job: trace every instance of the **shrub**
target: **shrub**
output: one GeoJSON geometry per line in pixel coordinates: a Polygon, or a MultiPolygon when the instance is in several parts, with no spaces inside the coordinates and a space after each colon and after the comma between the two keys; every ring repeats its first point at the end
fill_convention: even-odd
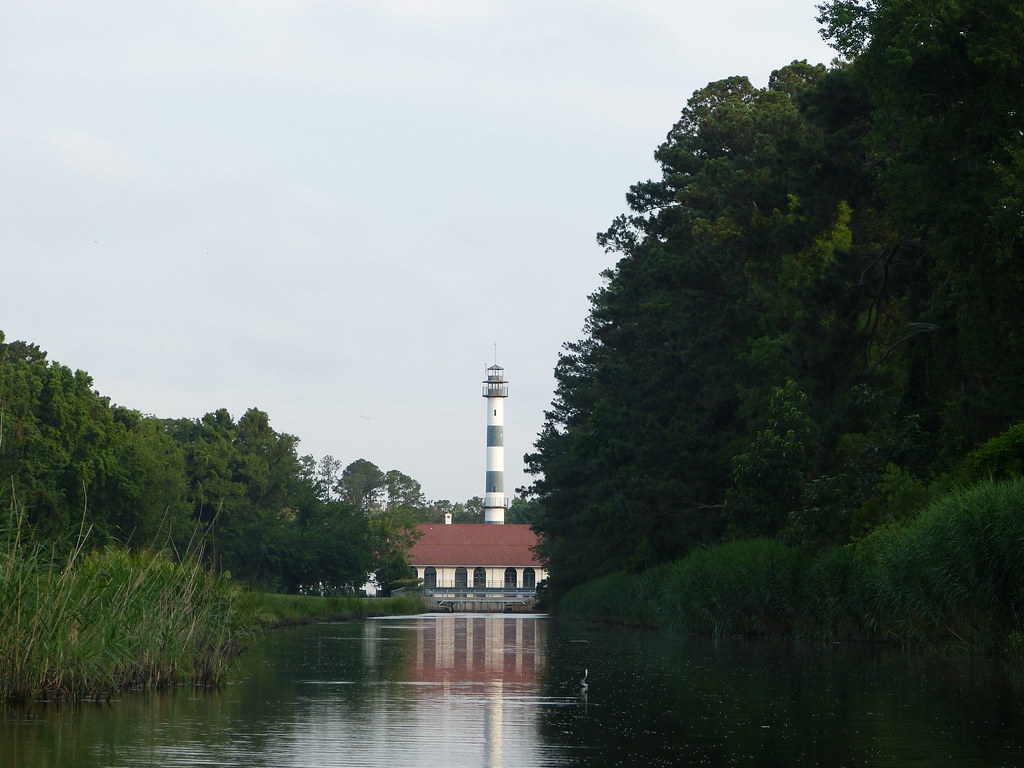
{"type": "Polygon", "coordinates": [[[1024,421],[1012,426],[1004,432],[989,440],[968,454],[964,461],[962,475],[967,482],[976,482],[987,478],[1006,479],[1024,476],[1024,421]]]}

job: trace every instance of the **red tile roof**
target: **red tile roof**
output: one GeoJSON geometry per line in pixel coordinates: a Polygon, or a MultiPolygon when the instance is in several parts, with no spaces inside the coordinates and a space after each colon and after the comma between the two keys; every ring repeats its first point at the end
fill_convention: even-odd
{"type": "Polygon", "coordinates": [[[421,524],[417,527],[423,534],[410,550],[409,564],[421,566],[469,566],[540,567],[541,564],[530,549],[537,544],[537,536],[528,525],[462,524],[421,524]]]}

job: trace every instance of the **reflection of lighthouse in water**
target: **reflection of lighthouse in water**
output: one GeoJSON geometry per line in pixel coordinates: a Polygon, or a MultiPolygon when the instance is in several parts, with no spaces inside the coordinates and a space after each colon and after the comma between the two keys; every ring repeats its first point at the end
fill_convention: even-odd
{"type": "Polygon", "coordinates": [[[484,730],[487,749],[487,768],[503,768],[503,683],[500,679],[490,682],[490,690],[487,695],[484,730]]]}
{"type": "Polygon", "coordinates": [[[484,502],[484,522],[491,524],[504,524],[505,510],[508,503],[504,493],[504,446],[503,413],[504,399],[508,397],[507,383],[503,377],[503,368],[496,364],[487,368],[487,377],[484,381],[483,395],[487,400],[487,433],[486,482],[484,502]]]}
{"type": "Polygon", "coordinates": [[[421,620],[416,629],[416,645],[411,680],[436,685],[419,688],[425,696],[443,698],[443,710],[459,721],[462,727],[482,735],[484,741],[480,764],[493,768],[502,768],[505,748],[522,749],[528,733],[536,728],[535,711],[527,707],[504,708],[506,698],[514,700],[539,696],[541,672],[545,662],[545,621],[523,616],[455,614],[434,616],[421,620]]]}

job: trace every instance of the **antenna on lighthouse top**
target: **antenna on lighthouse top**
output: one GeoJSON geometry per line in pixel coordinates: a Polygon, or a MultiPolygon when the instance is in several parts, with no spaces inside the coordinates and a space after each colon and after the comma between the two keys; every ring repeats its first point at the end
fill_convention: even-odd
{"type": "Polygon", "coordinates": [[[497,364],[498,359],[497,350],[497,344],[496,342],[493,344],[494,348],[494,362],[496,366],[497,364]]]}

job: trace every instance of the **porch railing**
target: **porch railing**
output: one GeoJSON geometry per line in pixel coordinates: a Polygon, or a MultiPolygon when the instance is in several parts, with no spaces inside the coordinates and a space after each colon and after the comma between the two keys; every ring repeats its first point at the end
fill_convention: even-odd
{"type": "Polygon", "coordinates": [[[424,589],[426,596],[437,597],[468,598],[519,598],[536,596],[536,589],[532,587],[460,587],[439,585],[437,586],[426,586],[424,589]]]}

